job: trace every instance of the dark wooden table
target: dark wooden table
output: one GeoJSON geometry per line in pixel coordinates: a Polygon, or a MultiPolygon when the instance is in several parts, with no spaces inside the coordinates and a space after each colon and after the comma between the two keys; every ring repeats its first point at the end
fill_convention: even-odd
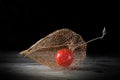
{"type": "Polygon", "coordinates": [[[81,68],[79,70],[65,71],[58,71],[52,70],[48,67],[43,65],[41,65],[35,62],[28,58],[24,57],[17,52],[10,52],[6,53],[2,52],[0,54],[0,78],[3,78],[1,80],[5,79],[12,80],[97,80],[110,79],[114,80],[115,78],[119,78],[120,74],[120,62],[119,57],[115,57],[103,56],[105,57],[100,56],[96,56],[92,57],[93,56],[87,56],[87,57],[83,63],[81,64],[81,68]]]}

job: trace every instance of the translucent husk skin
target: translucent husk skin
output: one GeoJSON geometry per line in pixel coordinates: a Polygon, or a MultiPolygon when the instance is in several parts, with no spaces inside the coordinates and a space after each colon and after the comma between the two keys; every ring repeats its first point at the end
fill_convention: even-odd
{"type": "Polygon", "coordinates": [[[50,67],[54,69],[76,69],[80,68],[80,63],[84,60],[86,56],[86,52],[87,44],[83,39],[81,36],[81,35],[78,34],[69,29],[64,28],[64,29],[57,30],[52,33],[41,39],[37,42],[34,44],[29,48],[28,49],[21,52],[19,53],[22,54],[30,58],[39,63],[50,67]],[[61,66],[56,63],[55,58],[56,53],[59,49],[63,49],[61,48],[67,48],[71,50],[72,51],[74,56],[74,60],[73,60],[72,64],[67,67],[65,67],[61,66]]]}

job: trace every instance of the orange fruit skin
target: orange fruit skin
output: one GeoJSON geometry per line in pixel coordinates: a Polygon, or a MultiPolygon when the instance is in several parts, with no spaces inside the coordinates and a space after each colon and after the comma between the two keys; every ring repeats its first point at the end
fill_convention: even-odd
{"type": "Polygon", "coordinates": [[[74,59],[73,53],[68,49],[64,49],[66,48],[58,50],[55,57],[56,61],[57,64],[61,66],[68,67],[73,61],[73,57],[74,59]]]}

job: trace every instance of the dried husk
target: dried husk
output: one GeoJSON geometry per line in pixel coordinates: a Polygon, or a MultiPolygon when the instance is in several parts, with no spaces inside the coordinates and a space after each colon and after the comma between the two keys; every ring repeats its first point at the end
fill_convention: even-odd
{"type": "Polygon", "coordinates": [[[41,39],[37,42],[31,46],[31,47],[26,50],[23,51],[19,54],[22,54],[30,58],[39,63],[50,67],[54,69],[76,69],[80,68],[80,63],[84,60],[86,56],[86,52],[87,44],[83,39],[81,36],[81,35],[78,34],[69,29],[64,28],[64,29],[57,30],[52,33],[41,39]],[[67,48],[69,49],[73,52],[74,56],[74,59],[72,63],[72,64],[67,67],[64,67],[57,64],[55,60],[55,56],[57,51],[58,50],[63,48],[67,48]]]}

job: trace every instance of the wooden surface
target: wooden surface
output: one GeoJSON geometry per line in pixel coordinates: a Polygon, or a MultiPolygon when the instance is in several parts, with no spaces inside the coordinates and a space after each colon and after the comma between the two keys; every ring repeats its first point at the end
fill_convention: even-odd
{"type": "Polygon", "coordinates": [[[85,60],[81,65],[81,68],[79,70],[65,71],[58,71],[52,70],[48,67],[43,65],[38,64],[30,59],[22,56],[23,55],[19,55],[19,52],[10,52],[5,54],[3,53],[0,54],[0,73],[2,80],[5,79],[11,80],[9,79],[18,80],[94,80],[113,79],[118,78],[120,74],[120,70],[119,59],[118,57],[113,57],[103,56],[105,57],[93,56],[95,57],[88,56],[85,60]]]}

